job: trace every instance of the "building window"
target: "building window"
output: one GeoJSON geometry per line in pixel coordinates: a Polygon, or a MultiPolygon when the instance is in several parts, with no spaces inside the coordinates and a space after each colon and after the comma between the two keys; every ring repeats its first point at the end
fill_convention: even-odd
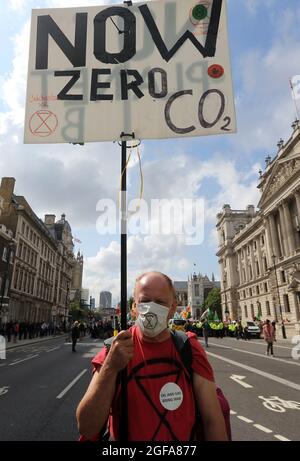
{"type": "Polygon", "coordinates": [[[25,223],[26,222],[22,221],[22,228],[21,232],[24,236],[25,232],[25,223]]]}
{"type": "Polygon", "coordinates": [[[250,297],[252,297],[252,288],[249,288],[250,297]]]}
{"type": "Polygon", "coordinates": [[[256,261],[256,270],[257,276],[260,276],[260,272],[259,265],[258,261],[256,261]]]}
{"type": "Polygon", "coordinates": [[[255,252],[257,249],[257,244],[256,240],[254,240],[253,245],[255,252]]]}
{"type": "Polygon", "coordinates": [[[284,294],[283,297],[284,304],[284,308],[286,313],[290,313],[291,312],[290,307],[289,298],[287,294],[284,294]]]}
{"type": "Polygon", "coordinates": [[[243,292],[244,300],[246,297],[246,293],[244,289],[243,292]]]}
{"type": "Polygon", "coordinates": [[[271,316],[270,305],[269,301],[266,301],[266,312],[267,316],[270,316],[270,314],[271,316]]]}
{"type": "Polygon", "coordinates": [[[33,232],[34,231],[30,230],[30,241],[34,240],[33,239],[33,232]]]}
{"type": "Polygon", "coordinates": [[[248,244],[247,249],[247,255],[250,255],[250,247],[248,244]]]}
{"type": "Polygon", "coordinates": [[[6,262],[7,262],[8,250],[8,249],[5,245],[3,249],[2,260],[6,262]]]}
{"type": "Polygon", "coordinates": [[[199,297],[199,285],[197,284],[194,285],[195,291],[195,296],[198,297],[199,297]]]}
{"type": "Polygon", "coordinates": [[[264,262],[264,267],[266,273],[268,269],[267,261],[267,258],[265,257],[263,258],[264,262]]]}
{"type": "Polygon", "coordinates": [[[244,307],[244,312],[245,318],[248,318],[248,312],[246,304],[244,307]]]}
{"type": "Polygon", "coordinates": [[[252,303],[251,305],[251,316],[253,320],[255,316],[254,310],[254,307],[252,303]]]}
{"type": "Polygon", "coordinates": [[[258,301],[258,312],[257,317],[261,318],[260,317],[262,316],[262,312],[261,305],[258,301]]]}
{"type": "Polygon", "coordinates": [[[268,291],[268,284],[266,283],[264,283],[264,288],[266,294],[268,291]]]}
{"type": "Polygon", "coordinates": [[[26,229],[26,238],[28,238],[29,234],[29,227],[27,224],[26,229]]]}
{"type": "Polygon", "coordinates": [[[257,285],[256,288],[257,293],[259,296],[260,292],[259,285],[257,285]]]}
{"type": "Polygon", "coordinates": [[[253,266],[249,265],[250,277],[251,280],[253,278],[253,274],[252,267],[253,266]]]}
{"type": "Polygon", "coordinates": [[[281,271],[281,277],[282,283],[286,283],[286,278],[285,271],[281,271]]]}
{"type": "Polygon", "coordinates": [[[15,273],[14,284],[15,289],[17,289],[18,278],[19,274],[19,269],[17,268],[15,273]]]}

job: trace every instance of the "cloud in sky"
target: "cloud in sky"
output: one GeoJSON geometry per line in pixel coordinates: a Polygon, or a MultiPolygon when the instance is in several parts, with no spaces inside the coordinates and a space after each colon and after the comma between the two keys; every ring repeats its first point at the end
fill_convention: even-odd
{"type": "MultiPolygon", "coordinates": [[[[210,247],[209,263],[214,258],[216,273],[219,268],[214,254],[216,249],[215,232],[216,214],[226,202],[239,209],[258,202],[259,194],[257,187],[258,172],[266,154],[275,154],[278,137],[287,138],[291,133],[289,125],[293,118],[293,103],[291,99],[288,78],[300,73],[300,36],[299,32],[300,8],[295,1],[281,3],[280,19],[273,15],[274,6],[280,3],[276,0],[270,0],[263,5],[264,14],[268,11],[268,18],[261,17],[261,2],[250,0],[241,4],[240,0],[229,0],[229,11],[233,21],[241,21],[241,11],[246,9],[249,14],[244,16],[245,26],[261,28],[268,24],[268,42],[258,42],[255,36],[240,37],[244,44],[243,53],[235,40],[232,43],[238,123],[238,134],[230,137],[214,137],[200,139],[143,143],[142,154],[145,186],[144,197],[148,201],[153,198],[205,198],[205,244],[210,247]]],[[[103,4],[108,2],[73,0],[26,1],[12,0],[10,6],[12,12],[17,12],[25,18],[23,24],[10,38],[13,44],[13,53],[5,72],[0,75],[1,94],[0,113],[0,176],[13,176],[17,178],[16,188],[18,193],[25,195],[37,214],[42,217],[44,213],[53,212],[59,216],[64,211],[77,234],[82,229],[94,229],[88,249],[82,248],[86,255],[84,284],[95,294],[102,289],[111,289],[117,299],[119,288],[119,245],[117,237],[113,236],[101,246],[101,238],[96,234],[97,202],[102,198],[111,198],[116,201],[120,182],[120,153],[117,145],[110,143],[89,144],[83,147],[67,145],[53,145],[35,146],[22,144],[28,55],[30,8],[103,4]]],[[[128,245],[129,279],[133,280],[139,272],[152,268],[164,270],[172,276],[184,280],[191,269],[193,262],[181,236],[153,236],[129,236],[128,245]]],[[[129,192],[131,197],[136,197],[139,189],[138,165],[135,160],[129,172],[129,192]]],[[[198,246],[193,257],[200,260],[204,246],[198,246]]],[[[203,270],[208,263],[208,259],[203,261],[203,270]]]]}

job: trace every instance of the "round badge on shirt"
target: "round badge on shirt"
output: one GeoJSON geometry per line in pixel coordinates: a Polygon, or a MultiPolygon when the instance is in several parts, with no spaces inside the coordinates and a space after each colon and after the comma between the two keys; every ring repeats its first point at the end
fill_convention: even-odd
{"type": "Polygon", "coordinates": [[[178,409],[182,403],[183,401],[183,394],[181,388],[175,383],[171,383],[171,382],[166,384],[161,388],[160,393],[160,402],[161,404],[165,409],[173,411],[178,409]]]}

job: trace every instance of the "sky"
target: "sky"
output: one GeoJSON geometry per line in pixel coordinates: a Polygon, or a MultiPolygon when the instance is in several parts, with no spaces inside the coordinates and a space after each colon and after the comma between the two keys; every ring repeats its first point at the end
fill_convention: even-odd
{"type": "MultiPolygon", "coordinates": [[[[260,193],[257,187],[260,169],[264,169],[266,155],[276,156],[278,139],[288,140],[292,132],[291,125],[295,118],[295,110],[289,83],[290,78],[300,73],[300,4],[298,0],[227,0],[230,50],[238,130],[236,134],[188,138],[142,141],[140,148],[144,185],[143,198],[150,204],[150,199],[201,199],[204,206],[204,230],[202,242],[191,246],[182,235],[172,233],[168,235],[140,234],[128,236],[128,294],[131,294],[136,276],[148,270],[158,270],[168,274],[174,280],[186,280],[193,271],[211,276],[212,271],[219,279],[219,268],[216,253],[218,246],[216,231],[216,216],[226,202],[239,211],[251,204],[257,205],[260,193]]],[[[80,146],[65,144],[23,145],[24,120],[31,8],[44,8],[101,5],[120,2],[73,0],[0,0],[0,177],[11,176],[16,178],[16,193],[25,197],[37,215],[42,218],[46,214],[54,214],[59,218],[63,212],[72,228],[73,235],[83,243],[74,246],[84,254],[84,287],[88,288],[98,304],[100,291],[112,291],[114,304],[119,299],[120,273],[120,235],[100,235],[96,228],[100,214],[96,204],[107,197],[117,203],[120,184],[120,147],[114,142],[90,143],[80,146]]],[[[128,199],[138,198],[140,186],[139,165],[135,156],[128,168],[128,199]]]]}

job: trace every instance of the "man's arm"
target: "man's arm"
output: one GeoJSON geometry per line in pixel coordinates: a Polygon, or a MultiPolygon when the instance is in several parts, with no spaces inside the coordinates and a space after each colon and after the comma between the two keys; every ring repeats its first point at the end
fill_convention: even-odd
{"type": "Polygon", "coordinates": [[[194,393],[198,409],[201,415],[205,437],[205,441],[228,441],[228,439],[224,417],[217,396],[215,383],[205,379],[195,372],[193,374],[193,383],[194,393]]]}
{"type": "Polygon", "coordinates": [[[109,415],[109,412],[115,392],[116,386],[116,379],[119,371],[126,367],[133,354],[133,341],[130,331],[122,331],[117,335],[105,360],[100,370],[96,370],[86,393],[78,406],[76,414],[77,418],[79,433],[88,439],[90,439],[99,433],[105,424],[109,415]]]}

